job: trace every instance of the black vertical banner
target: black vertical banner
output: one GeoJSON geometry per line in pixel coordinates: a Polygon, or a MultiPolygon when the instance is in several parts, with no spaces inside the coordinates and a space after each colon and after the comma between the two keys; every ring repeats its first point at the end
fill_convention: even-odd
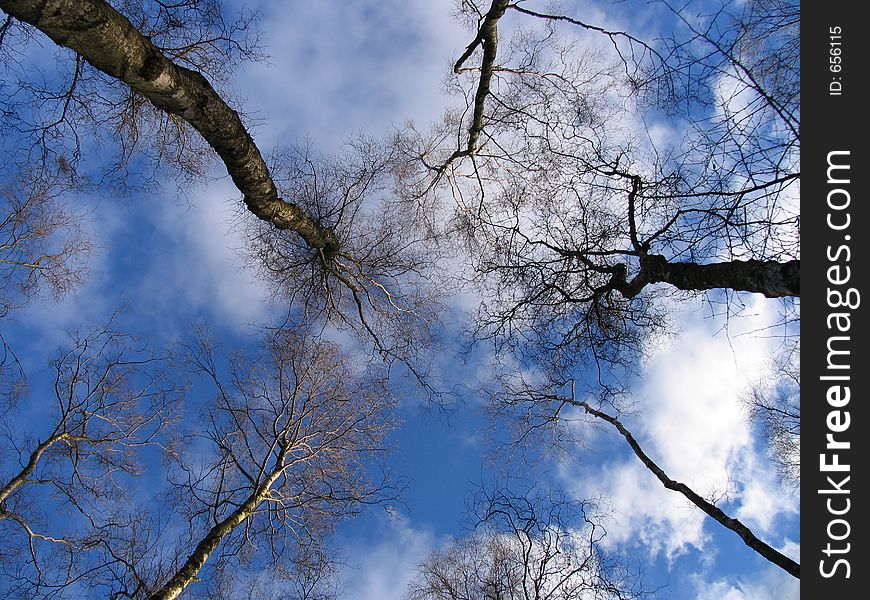
{"type": "Polygon", "coordinates": [[[870,446],[870,416],[867,409],[870,372],[870,335],[867,327],[870,293],[867,287],[870,229],[866,180],[870,177],[868,158],[866,80],[870,74],[870,54],[867,42],[870,32],[858,10],[862,3],[834,0],[801,3],[801,103],[802,107],[801,272],[801,363],[802,401],[801,424],[801,591],[804,598],[866,599],[870,585],[868,513],[870,509],[870,475],[866,467],[870,446]]]}

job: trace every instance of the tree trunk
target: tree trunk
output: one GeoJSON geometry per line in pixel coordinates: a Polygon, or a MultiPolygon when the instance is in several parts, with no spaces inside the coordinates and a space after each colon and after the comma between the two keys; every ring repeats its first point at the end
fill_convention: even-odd
{"type": "Polygon", "coordinates": [[[206,535],[202,538],[186,561],[161,589],[148,596],[148,600],[173,600],[179,596],[189,584],[195,581],[199,572],[211,554],[225,537],[252,515],[261,502],[269,495],[272,486],[278,479],[284,471],[287,449],[283,448],[276,458],[275,466],[265,479],[237,509],[219,523],[212,527],[206,535]]]}
{"type": "Polygon", "coordinates": [[[509,4],[508,0],[493,0],[489,10],[484,18],[477,36],[472,42],[454,66],[454,72],[459,74],[462,70],[462,65],[471,55],[478,45],[483,45],[483,55],[480,70],[479,84],[475,94],[473,114],[469,132],[466,153],[472,155],[476,153],[478,148],[478,140],[483,128],[485,102],[489,93],[498,44],[497,22],[505,13],[509,4]]]}
{"type": "Polygon", "coordinates": [[[209,557],[225,536],[229,534],[249,517],[258,504],[262,501],[264,493],[259,492],[252,495],[231,514],[209,530],[207,534],[202,538],[184,564],[160,590],[148,596],[148,600],[174,600],[196,579],[199,572],[209,557]]]}
{"type": "Polygon", "coordinates": [[[148,596],[148,600],[173,600],[181,594],[189,584],[195,581],[199,572],[209,557],[222,540],[253,514],[257,507],[268,495],[271,487],[283,471],[283,458],[279,456],[278,465],[263,484],[258,487],[239,507],[223,520],[211,528],[207,534],[203,537],[185,562],[161,589],[148,596]]]}
{"type": "Polygon", "coordinates": [[[645,285],[655,283],[667,283],[681,290],[699,291],[722,288],[758,293],[770,298],[800,296],[800,260],[792,260],[784,262],[751,260],[745,261],[736,260],[706,264],[670,262],[662,255],[647,255],[641,257],[641,269],[637,276],[630,282],[615,286],[628,298],[634,297],[645,285]]]}
{"type": "Polygon", "coordinates": [[[330,252],[336,250],[337,240],[332,229],[320,225],[295,204],[278,198],[275,185],[260,152],[235,111],[231,109],[201,74],[171,62],[148,38],[144,36],[122,15],[103,0],[0,0],[0,8],[12,16],[36,27],[58,44],[74,50],[97,69],[124,82],[164,111],[180,116],[201,134],[222,159],[234,183],[243,194],[245,204],[253,214],[279,228],[295,231],[312,247],[330,252]]]}

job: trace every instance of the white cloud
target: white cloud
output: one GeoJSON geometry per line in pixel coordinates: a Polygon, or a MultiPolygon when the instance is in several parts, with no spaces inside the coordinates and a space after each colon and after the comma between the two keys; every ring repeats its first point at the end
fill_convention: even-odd
{"type": "Polygon", "coordinates": [[[724,578],[708,581],[699,575],[693,577],[698,600],[796,600],[800,598],[800,590],[799,581],[775,567],[768,567],[752,577],[724,578]]]}
{"type": "Polygon", "coordinates": [[[236,221],[236,199],[239,193],[225,180],[210,187],[206,193],[194,198],[190,209],[167,203],[162,204],[157,217],[158,226],[172,246],[151,261],[152,271],[143,280],[155,300],[171,310],[196,312],[203,312],[230,329],[239,329],[252,322],[264,319],[269,315],[268,291],[264,284],[255,277],[255,269],[245,263],[240,252],[244,247],[244,239],[236,221]]]}
{"type": "Polygon", "coordinates": [[[467,43],[465,31],[449,19],[448,12],[441,3],[366,0],[357,3],[295,2],[290,10],[285,4],[273,3],[265,8],[263,44],[274,65],[255,64],[243,69],[236,78],[237,89],[247,96],[244,102],[246,112],[254,117],[268,115],[267,127],[255,127],[255,136],[266,151],[276,143],[291,143],[309,133],[320,149],[329,150],[348,136],[364,128],[369,134],[380,135],[407,119],[418,119],[426,123],[438,117],[444,106],[442,82],[448,67],[448,59],[467,43]]]}
{"type": "Polygon", "coordinates": [[[733,335],[727,339],[721,334],[713,337],[709,323],[690,322],[670,347],[662,348],[652,356],[642,383],[636,392],[643,415],[641,423],[663,465],[674,478],[684,480],[709,491],[719,487],[727,477],[727,467],[735,452],[750,444],[750,434],[739,399],[744,389],[757,378],[764,366],[770,350],[764,341],[746,336],[733,335]]]}
{"type": "Polygon", "coordinates": [[[417,529],[405,518],[390,515],[370,520],[379,525],[377,537],[369,543],[357,545],[349,549],[349,566],[345,570],[345,589],[352,592],[351,597],[358,600],[399,600],[404,593],[418,563],[440,543],[428,529],[417,529]]]}
{"type": "Polygon", "coordinates": [[[739,479],[739,505],[734,512],[734,516],[744,522],[758,534],[772,535],[776,533],[777,517],[786,514],[799,514],[799,499],[796,495],[784,492],[773,470],[769,468],[769,462],[758,453],[747,451],[740,453],[740,458],[733,470],[733,475],[739,479]]]}
{"type": "MultiPolygon", "coordinates": [[[[749,317],[731,320],[726,335],[717,319],[703,320],[683,308],[675,321],[685,323],[682,334],[654,349],[634,393],[639,414],[622,419],[646,452],[673,479],[687,484],[704,497],[716,499],[722,507],[762,533],[770,533],[778,515],[798,513],[797,500],[783,497],[774,477],[756,449],[740,398],[745,389],[759,377],[774,347],[773,342],[746,332],[757,331],[777,319],[774,303],[755,295],[746,299],[749,317]]],[[[586,471],[572,483],[578,496],[587,497],[594,488],[610,499],[614,525],[608,528],[610,544],[640,542],[654,556],[662,552],[670,560],[694,547],[703,550],[710,537],[705,527],[705,515],[677,493],[666,490],[632,453],[611,461],[590,473],[586,471]]]]}
{"type": "Polygon", "coordinates": [[[626,544],[639,544],[646,548],[652,557],[663,553],[670,561],[686,552],[689,546],[703,547],[709,536],[703,529],[703,514],[689,505],[682,497],[664,488],[656,478],[635,458],[631,457],[622,463],[616,462],[602,465],[596,472],[575,482],[575,492],[578,497],[588,497],[591,490],[596,489],[607,501],[605,526],[608,534],[604,541],[610,547],[626,544]]]}
{"type": "Polygon", "coordinates": [[[248,324],[265,319],[270,313],[267,288],[256,279],[254,269],[243,263],[239,250],[245,245],[239,228],[234,226],[238,193],[228,180],[222,180],[193,197],[191,207],[182,206],[162,196],[149,205],[92,199],[97,208],[85,214],[83,225],[95,242],[96,250],[89,261],[87,278],[79,289],[56,302],[50,299],[37,300],[14,317],[30,332],[25,342],[49,349],[66,341],[64,332],[103,322],[114,312],[126,306],[133,309],[124,315],[140,324],[129,326],[134,331],[145,328],[149,334],[169,340],[189,321],[206,317],[239,332],[248,324]]]}

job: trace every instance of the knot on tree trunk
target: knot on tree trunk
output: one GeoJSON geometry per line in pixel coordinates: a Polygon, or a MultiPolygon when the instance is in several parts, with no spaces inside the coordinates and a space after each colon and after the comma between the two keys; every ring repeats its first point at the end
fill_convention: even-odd
{"type": "Polygon", "coordinates": [[[645,281],[652,282],[666,281],[669,263],[665,257],[661,255],[649,254],[645,254],[640,257],[640,271],[639,276],[642,276],[645,281]]]}

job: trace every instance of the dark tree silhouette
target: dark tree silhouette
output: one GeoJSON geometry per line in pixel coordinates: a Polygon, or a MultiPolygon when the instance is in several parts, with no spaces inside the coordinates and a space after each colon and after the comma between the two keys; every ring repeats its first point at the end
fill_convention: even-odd
{"type": "Polygon", "coordinates": [[[679,493],[721,525],[737,534],[749,548],[796,578],[800,578],[800,565],[796,562],[760,539],[741,521],[727,514],[712,501],[705,498],[689,486],[673,479],[643,449],[632,433],[619,418],[587,400],[577,400],[574,381],[533,383],[520,375],[509,375],[502,379],[502,387],[492,395],[490,411],[501,421],[518,421],[520,436],[525,437],[537,432],[558,429],[561,414],[567,408],[573,407],[610,425],[622,436],[640,462],[658,479],[665,488],[679,493]],[[569,389],[567,394],[559,390],[569,389]]]}

